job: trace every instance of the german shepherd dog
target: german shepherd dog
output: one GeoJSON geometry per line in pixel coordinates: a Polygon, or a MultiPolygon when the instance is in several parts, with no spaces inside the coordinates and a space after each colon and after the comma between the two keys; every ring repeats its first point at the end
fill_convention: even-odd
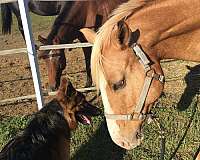
{"type": "Polygon", "coordinates": [[[56,97],[47,104],[39,111],[35,114],[34,114],[27,127],[19,134],[6,145],[5,146],[0,153],[0,160],[65,160],[69,159],[70,131],[76,128],[78,121],[84,124],[91,124],[91,116],[96,116],[100,114],[100,110],[86,101],[85,96],[81,93],[75,90],[70,81],[66,79],[62,79],[61,84],[57,93],[56,97]]]}

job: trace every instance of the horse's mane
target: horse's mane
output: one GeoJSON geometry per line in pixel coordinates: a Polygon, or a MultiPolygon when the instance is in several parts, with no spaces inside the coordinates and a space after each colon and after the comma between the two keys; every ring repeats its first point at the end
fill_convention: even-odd
{"type": "Polygon", "coordinates": [[[119,21],[123,19],[128,17],[134,13],[139,9],[145,6],[150,2],[155,1],[153,0],[130,0],[127,2],[122,4],[110,14],[110,17],[99,30],[96,37],[92,52],[91,61],[91,68],[92,76],[93,80],[96,85],[97,90],[99,90],[99,81],[101,77],[105,77],[104,76],[102,61],[102,52],[103,45],[109,45],[109,44],[111,41],[111,35],[113,28],[117,23],[119,21]]]}

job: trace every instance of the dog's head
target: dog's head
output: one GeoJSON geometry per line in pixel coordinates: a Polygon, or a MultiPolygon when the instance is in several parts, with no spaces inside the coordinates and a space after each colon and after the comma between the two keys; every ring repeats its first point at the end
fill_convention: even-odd
{"type": "Polygon", "coordinates": [[[61,81],[61,83],[57,93],[57,99],[61,105],[63,109],[65,118],[68,122],[70,128],[72,129],[76,128],[77,124],[77,121],[81,122],[83,124],[91,124],[91,116],[96,116],[100,114],[101,114],[101,110],[98,108],[94,106],[87,101],[85,96],[80,92],[79,92],[76,90],[68,79],[63,78],[61,81]]]}

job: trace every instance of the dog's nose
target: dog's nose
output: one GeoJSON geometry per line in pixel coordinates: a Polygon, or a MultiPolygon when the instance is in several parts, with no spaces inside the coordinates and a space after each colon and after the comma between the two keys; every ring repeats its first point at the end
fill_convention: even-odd
{"type": "Polygon", "coordinates": [[[96,115],[101,115],[103,113],[101,109],[99,108],[97,108],[96,111],[96,115]]]}

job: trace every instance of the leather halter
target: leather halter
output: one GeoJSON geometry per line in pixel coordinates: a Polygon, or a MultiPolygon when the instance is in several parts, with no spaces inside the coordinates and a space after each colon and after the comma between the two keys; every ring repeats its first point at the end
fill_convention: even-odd
{"type": "Polygon", "coordinates": [[[146,55],[141,48],[137,43],[134,43],[131,48],[133,49],[133,51],[138,58],[140,63],[143,65],[145,72],[146,78],[145,76],[144,84],[142,90],[140,94],[139,100],[134,111],[130,114],[109,114],[105,113],[105,117],[108,119],[119,120],[124,120],[128,121],[137,120],[144,120],[147,118],[151,118],[152,116],[152,114],[144,114],[142,113],[145,101],[153,79],[157,80],[162,83],[164,83],[164,76],[159,74],[155,73],[154,69],[151,68],[150,61],[147,57],[146,55]]]}

